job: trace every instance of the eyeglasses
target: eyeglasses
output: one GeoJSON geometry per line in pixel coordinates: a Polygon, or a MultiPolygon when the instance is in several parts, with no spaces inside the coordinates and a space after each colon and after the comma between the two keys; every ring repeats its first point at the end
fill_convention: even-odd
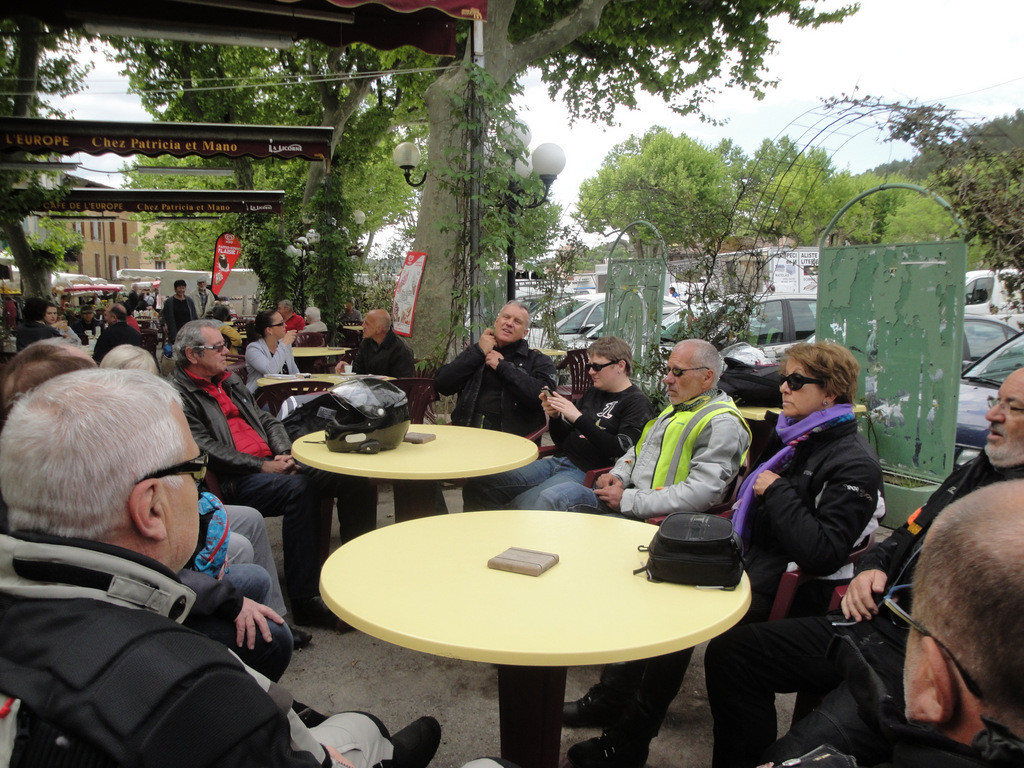
{"type": "Polygon", "coordinates": [[[903,584],[892,587],[883,598],[883,604],[899,619],[925,637],[930,637],[948,657],[961,676],[967,689],[979,699],[983,698],[981,687],[959,662],[947,646],[937,638],[920,622],[915,619],[896,602],[896,595],[900,592],[912,588],[912,584],[903,584]]]}
{"type": "Polygon", "coordinates": [[[619,362],[619,360],[612,360],[605,363],[598,363],[588,362],[586,368],[595,372],[599,372],[608,366],[613,365],[619,362]]]}
{"type": "Polygon", "coordinates": [[[672,374],[674,377],[679,378],[685,373],[692,371],[709,370],[705,365],[700,367],[687,368],[669,367],[667,368],[667,372],[672,374]]]}
{"type": "Polygon", "coordinates": [[[990,409],[998,407],[1000,411],[1006,414],[1012,412],[1020,413],[1024,411],[1024,407],[1011,405],[1009,400],[1002,400],[994,395],[987,398],[987,402],[990,409]]]}
{"type": "Polygon", "coordinates": [[[224,350],[227,346],[225,342],[219,342],[212,345],[207,345],[201,344],[194,347],[196,349],[201,349],[210,350],[218,352],[224,350]]]}
{"type": "Polygon", "coordinates": [[[806,377],[798,373],[793,373],[786,375],[779,375],[780,386],[786,383],[791,391],[798,391],[806,384],[815,384],[821,386],[825,385],[825,380],[816,378],[806,377]]]}
{"type": "Polygon", "coordinates": [[[200,453],[197,457],[163,469],[157,470],[137,480],[136,484],[140,483],[146,480],[155,479],[183,474],[190,474],[197,485],[205,479],[208,461],[208,454],[204,453],[200,453]]]}
{"type": "Polygon", "coordinates": [[[268,324],[267,328],[268,327],[272,328],[273,327],[279,327],[285,325],[285,321],[281,321],[283,322],[277,323],[268,324]]]}

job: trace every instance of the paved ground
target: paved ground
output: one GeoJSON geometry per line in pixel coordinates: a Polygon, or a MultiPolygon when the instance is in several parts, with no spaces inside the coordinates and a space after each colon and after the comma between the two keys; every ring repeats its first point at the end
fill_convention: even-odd
{"type": "MultiPolygon", "coordinates": [[[[449,659],[407,650],[358,632],[341,635],[324,630],[315,630],[312,645],[296,653],[281,682],[301,701],[325,713],[354,709],[377,713],[394,731],[422,714],[435,716],[442,725],[442,744],[432,765],[442,768],[454,768],[475,757],[499,754],[496,669],[493,665],[449,659]]],[[[710,764],[711,726],[703,680],[703,647],[698,648],[681,692],[673,704],[660,736],[653,742],[648,765],[654,768],[694,768],[710,764]]],[[[598,678],[600,667],[575,667],[568,671],[567,695],[576,699],[598,678]]],[[[389,486],[381,487],[378,526],[393,524],[393,503],[389,486]]],[[[595,729],[564,729],[561,754],[576,741],[599,734],[595,729]]],[[[450,511],[461,510],[461,491],[454,489],[444,491],[450,511]]],[[[787,725],[791,716],[792,696],[780,699],[780,720],[787,725]]],[[[276,551],[280,553],[280,520],[270,520],[269,527],[276,551]]],[[[594,610],[601,610],[599,596],[594,595],[594,610]]]]}

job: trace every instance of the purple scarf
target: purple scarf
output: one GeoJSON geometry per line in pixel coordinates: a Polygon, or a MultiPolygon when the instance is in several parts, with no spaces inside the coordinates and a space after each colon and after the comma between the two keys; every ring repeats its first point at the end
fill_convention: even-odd
{"type": "Polygon", "coordinates": [[[789,464],[795,452],[796,445],[815,434],[853,420],[853,408],[851,404],[838,404],[819,411],[791,424],[785,415],[780,414],[776,428],[776,432],[784,444],[780,451],[752,471],[742,483],[733,511],[732,519],[734,530],[739,532],[745,543],[749,544],[750,530],[753,517],[754,483],[760,473],[767,470],[780,474],[789,464]]]}

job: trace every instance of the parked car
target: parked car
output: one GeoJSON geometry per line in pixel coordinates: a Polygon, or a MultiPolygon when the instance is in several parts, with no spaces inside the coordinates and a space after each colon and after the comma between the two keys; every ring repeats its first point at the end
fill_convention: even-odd
{"type": "Polygon", "coordinates": [[[997,394],[998,389],[1010,374],[1024,366],[1024,334],[1018,334],[966,369],[962,374],[959,392],[958,419],[956,438],[957,464],[963,463],[977,455],[985,447],[989,426],[984,417],[989,408],[988,398],[997,394]]]}
{"type": "MultiPolygon", "coordinates": [[[[816,297],[812,295],[789,295],[769,294],[761,299],[758,310],[751,320],[747,340],[739,339],[738,344],[745,344],[757,348],[761,356],[773,362],[790,346],[811,336],[815,332],[816,309],[816,297]]],[[[683,308],[674,313],[667,321],[662,336],[662,347],[670,347],[686,335],[686,314],[689,308],[683,308]]]]}
{"type": "Polygon", "coordinates": [[[1018,329],[1002,321],[971,315],[965,316],[963,361],[965,365],[979,360],[1000,345],[1020,332],[1018,329]]]}
{"type": "MultiPolygon", "coordinates": [[[[567,349],[586,347],[594,340],[604,335],[604,312],[605,294],[592,294],[587,302],[555,325],[562,345],[567,349]]],[[[679,310],[679,304],[673,300],[668,300],[662,307],[662,320],[663,326],[666,318],[679,310]]]]}

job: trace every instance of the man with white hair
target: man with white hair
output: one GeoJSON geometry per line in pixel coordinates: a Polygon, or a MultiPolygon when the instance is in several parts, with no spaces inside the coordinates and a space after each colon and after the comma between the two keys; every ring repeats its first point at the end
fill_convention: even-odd
{"type": "Polygon", "coordinates": [[[738,626],[711,641],[705,656],[705,673],[714,724],[714,768],[748,767],[767,759],[779,763],[826,743],[854,756],[864,766],[888,760],[890,747],[874,722],[867,722],[850,689],[853,682],[827,653],[835,638],[854,638],[892,699],[902,705],[907,627],[882,606],[889,590],[912,585],[926,533],[951,503],[983,487],[1024,478],[1024,369],[1019,369],[1005,379],[985,416],[991,425],[984,453],[956,469],[906,523],[861,558],[841,604],[842,613],[738,626]],[[807,690],[826,696],[820,706],[793,726],[787,735],[776,741],[775,693],[807,690]]]}
{"type": "Polygon", "coordinates": [[[222,645],[180,626],[196,597],[174,574],[191,558],[198,534],[197,491],[207,459],[195,444],[173,388],[161,379],[140,371],[94,370],[58,376],[24,395],[12,408],[0,440],[0,481],[9,509],[10,534],[0,536],[0,693],[0,754],[18,753],[24,765],[51,764],[59,752],[62,765],[320,766],[424,768],[439,744],[440,728],[432,718],[422,718],[391,738],[378,719],[361,713],[342,713],[309,730],[292,714],[290,696],[247,667],[222,645]],[[95,451],[93,445],[126,444],[125,451],[95,451]],[[124,423],[146,426],[124,434],[124,423]],[[46,438],[40,439],[39,424],[47,424],[46,438]]]}

